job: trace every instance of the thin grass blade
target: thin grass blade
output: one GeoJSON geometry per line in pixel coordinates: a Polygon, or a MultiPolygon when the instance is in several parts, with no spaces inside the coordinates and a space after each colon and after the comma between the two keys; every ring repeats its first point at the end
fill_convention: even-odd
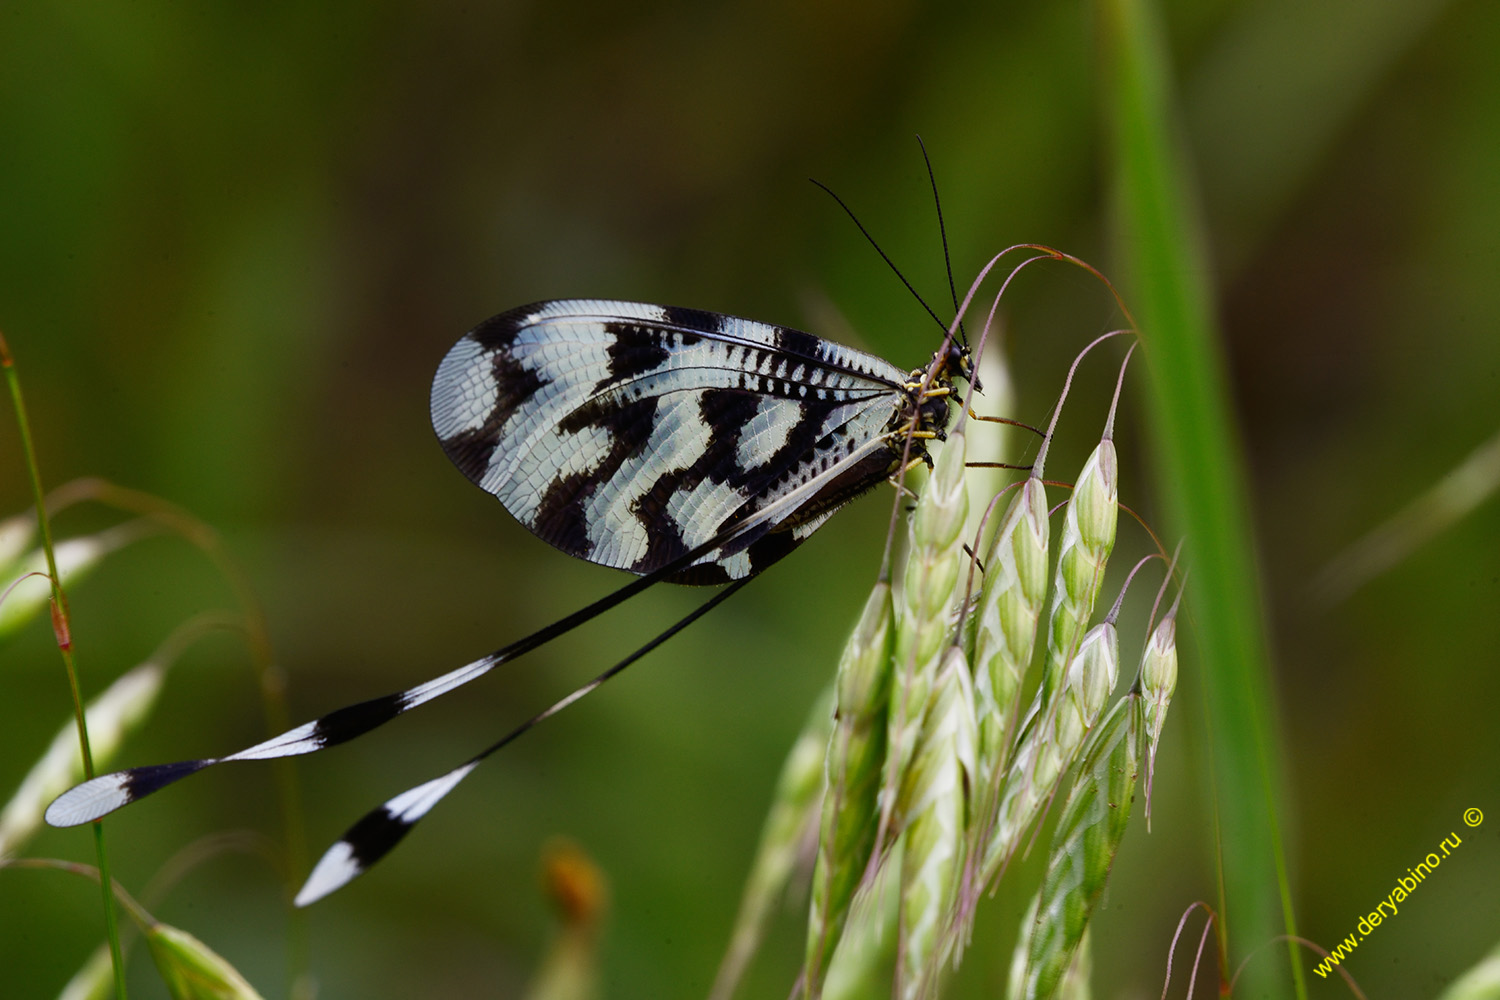
{"type": "MultiPolygon", "coordinates": [[[[1135,308],[1152,384],[1147,396],[1157,461],[1157,485],[1174,534],[1191,539],[1191,598],[1214,747],[1212,760],[1216,815],[1221,828],[1223,894],[1219,907],[1233,933],[1229,955],[1245,956],[1276,934],[1275,896],[1281,888],[1283,932],[1297,936],[1277,818],[1283,797],[1269,666],[1241,448],[1232,423],[1226,369],[1208,278],[1214,272],[1182,148],[1167,55],[1154,5],[1145,0],[1099,0],[1096,6],[1107,66],[1101,77],[1111,141],[1121,284],[1135,308]]],[[[1257,962],[1247,973],[1246,995],[1278,995],[1286,990],[1273,969],[1257,962]]],[[[1307,995],[1294,947],[1290,944],[1297,996],[1307,995]]]]}

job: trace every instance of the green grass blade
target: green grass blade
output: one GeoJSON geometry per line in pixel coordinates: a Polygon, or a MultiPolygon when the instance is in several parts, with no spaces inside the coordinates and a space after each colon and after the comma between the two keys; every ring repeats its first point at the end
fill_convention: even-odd
{"type": "MultiPolygon", "coordinates": [[[[54,627],[58,634],[59,646],[72,697],[84,774],[93,778],[93,765],[83,704],[75,668],[66,597],[62,589],[30,427],[19,378],[7,341],[0,333],[0,360],[14,407],[23,453],[34,498],[36,514],[51,583],[54,627]]],[[[102,823],[95,822],[92,826],[101,881],[106,931],[114,972],[116,996],[121,1000],[126,998],[123,958],[120,944],[102,823]]]]}
{"type": "MultiPolygon", "coordinates": [[[[1101,0],[1097,7],[1108,66],[1102,78],[1111,137],[1119,248],[1117,264],[1127,300],[1135,306],[1152,382],[1149,398],[1158,490],[1171,521],[1170,530],[1188,540],[1190,625],[1199,645],[1213,754],[1212,766],[1223,884],[1222,905],[1231,960],[1243,957],[1275,935],[1275,892],[1280,888],[1285,933],[1296,934],[1276,817],[1280,814],[1279,764],[1266,644],[1239,441],[1231,422],[1224,358],[1214,320],[1205,241],[1176,132],[1165,51],[1151,6],[1144,0],[1101,0]]],[[[1246,995],[1274,995],[1273,970],[1256,963],[1247,970],[1246,995]]],[[[1295,956],[1291,963],[1299,997],[1306,992],[1295,956]]]]}

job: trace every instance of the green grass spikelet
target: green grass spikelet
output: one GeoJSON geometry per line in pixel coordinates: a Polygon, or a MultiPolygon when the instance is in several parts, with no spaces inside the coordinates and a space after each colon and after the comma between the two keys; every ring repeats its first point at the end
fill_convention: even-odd
{"type": "Polygon", "coordinates": [[[873,849],[878,825],[878,798],[887,742],[887,716],[893,663],[891,653],[893,614],[890,585],[882,580],[872,591],[843,653],[837,676],[834,727],[827,744],[826,789],[823,801],[818,852],[813,875],[804,972],[806,995],[818,997],[829,961],[847,919],[850,906],[873,849]]]}
{"type": "Polygon", "coordinates": [[[962,869],[971,775],[974,771],[975,711],[968,664],[959,647],[949,647],[935,682],[901,795],[905,845],[901,868],[901,911],[896,994],[904,1000],[935,995],[937,979],[945,961],[962,869]]]}
{"type": "Polygon", "coordinates": [[[1019,983],[1012,982],[1011,1000],[1047,1000],[1056,997],[1100,898],[1127,825],[1140,762],[1144,723],[1141,697],[1132,693],[1118,701],[1090,740],[1077,781],[1054,834],[1049,860],[1034,915],[1024,923],[1017,949],[1026,955],[1019,983]]]}

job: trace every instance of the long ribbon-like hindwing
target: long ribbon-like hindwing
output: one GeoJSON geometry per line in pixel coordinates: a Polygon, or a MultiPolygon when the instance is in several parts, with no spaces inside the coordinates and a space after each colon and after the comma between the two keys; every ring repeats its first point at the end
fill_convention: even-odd
{"type": "MultiPolygon", "coordinates": [[[[303,906],[347,883],[379,859],[484,759],[605,682],[717,605],[756,574],[800,544],[841,505],[887,478],[902,461],[926,454],[922,441],[906,442],[909,430],[941,431],[942,391],[923,395],[909,375],[876,357],[787,328],[702,311],[622,302],[578,300],[538,303],[494,317],[466,335],[444,357],[431,388],[432,423],[447,454],[467,477],[495,496],[531,531],[569,554],[639,574],[640,578],[557,622],[456,670],[399,692],[351,705],[230,755],[122,770],[77,785],[50,804],[45,818],[56,827],[84,824],[215,764],[303,755],[345,742],[482,676],[603,613],[659,581],[731,584],[628,657],[448,773],[394,797],[359,821],[322,858],[295,901],[303,906]]],[[[934,366],[945,385],[952,367],[934,366]]]]}
{"type": "MultiPolygon", "coordinates": [[[[400,715],[480,677],[502,663],[509,662],[584,623],[722,547],[784,519],[820,483],[812,482],[780,499],[666,565],[554,623],[465,666],[408,689],[342,708],[247,748],[225,756],[126,769],[93,778],[63,793],[49,805],[44,816],[50,825],[61,827],[74,826],[94,821],[194,773],[216,764],[304,755],[343,743],[378,727],[400,715]]],[[[868,453],[886,447],[882,438],[874,440],[845,462],[854,466],[868,453]]]]}
{"type": "Polygon", "coordinates": [[[449,773],[405,791],[363,816],[322,856],[295,899],[297,906],[306,906],[343,886],[364,872],[399,843],[422,818],[484,760],[548,718],[581,699],[723,601],[750,581],[748,577],[731,583],[663,633],[588,683],[534,716],[449,773]]]}

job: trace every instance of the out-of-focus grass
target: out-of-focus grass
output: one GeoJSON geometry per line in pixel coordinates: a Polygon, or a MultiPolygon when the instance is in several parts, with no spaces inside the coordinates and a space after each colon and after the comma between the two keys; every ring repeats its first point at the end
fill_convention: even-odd
{"type": "MultiPolygon", "coordinates": [[[[1104,77],[1115,167],[1113,190],[1118,209],[1118,254],[1123,288],[1136,313],[1152,376],[1148,407],[1153,419],[1156,479],[1174,530],[1189,540],[1189,624],[1201,657],[1212,750],[1211,783],[1222,880],[1218,908],[1230,969],[1274,934],[1272,893],[1280,885],[1287,934],[1296,934],[1280,831],[1279,749],[1268,681],[1270,674],[1239,439],[1232,429],[1224,362],[1214,316],[1205,241],[1176,129],[1174,91],[1156,17],[1149,0],[1103,0],[1097,7],[1110,70],[1104,77]]],[[[1248,995],[1261,995],[1274,978],[1258,965],[1247,976],[1248,995]]]]}
{"type": "MultiPolygon", "coordinates": [[[[931,300],[947,287],[914,133],[933,151],[960,284],[1001,245],[1048,242],[1106,267],[1098,35],[1092,6],[1014,2],[827,6],[391,5],[337,1],[310,8],[17,5],[0,33],[1,324],[26,363],[27,395],[49,482],[97,474],[184,505],[221,532],[265,605],[295,720],[453,668],[617,585],[617,576],[548,551],[447,465],[426,424],[427,381],[447,345],[481,317],[543,296],[606,295],[712,308],[838,335],[800,304],[819,297],[844,311],[864,345],[904,366],[925,358],[934,331],[842,216],[804,181],[813,174],[843,194],[931,300]]],[[[1493,646],[1500,537],[1489,504],[1330,612],[1305,601],[1306,579],[1494,434],[1500,172],[1500,7],[1482,0],[1217,0],[1163,5],[1170,64],[1181,84],[1184,137],[1199,170],[1236,422],[1243,439],[1287,750],[1288,851],[1303,933],[1325,942],[1477,794],[1500,783],[1493,646]]],[[[777,770],[873,580],[889,507],[873,500],[839,515],[802,551],[599,697],[570,711],[438,812],[375,876],[309,913],[312,960],[328,995],[519,993],[544,949],[548,916],[534,885],[538,845],[564,831],[588,847],[615,887],[600,969],[612,997],[702,997],[723,949],[777,770]]],[[[620,620],[541,652],[462,703],[413,714],[388,734],[309,761],[304,773],[313,850],[391,792],[457,761],[684,610],[694,596],[662,590],[620,620]]],[[[1215,892],[1197,663],[1184,644],[1183,685],[1158,761],[1151,836],[1127,836],[1092,941],[1097,975],[1154,996],[1177,913],[1215,892]]],[[[180,622],[231,597],[201,557],[172,540],[150,540],[109,558],[72,596],[87,693],[101,691],[180,622]]],[[[1350,963],[1369,995],[1416,996],[1473,964],[1493,942],[1500,861],[1474,850],[1350,963]]],[[[249,767],[194,780],[112,820],[111,861],[132,887],[198,834],[248,825],[274,833],[278,804],[269,769],[249,767]]],[[[224,751],[264,732],[238,643],[196,646],[122,765],[224,751]]],[[[1021,419],[1042,420],[1070,357],[1112,320],[1106,295],[1083,276],[1040,267],[1016,285],[1005,316],[1021,419]]],[[[283,978],[285,920],[277,878],[224,861],[199,871],[162,904],[161,917],[209,941],[260,985],[283,978]]],[[[32,996],[54,992],[97,942],[98,894],[36,877],[6,882],[0,941],[6,988],[32,996]]],[[[44,622],[0,648],[0,783],[13,789],[65,716],[67,695],[44,622]]],[[[995,996],[1024,901],[1001,898],[981,919],[953,997],[995,996]]],[[[803,936],[799,918],[775,926],[744,995],[784,998],[803,936]]],[[[1152,448],[1138,426],[1146,388],[1126,386],[1118,442],[1134,483],[1152,448]]],[[[0,516],[29,505],[13,435],[0,434],[0,516]]],[[[85,834],[43,831],[37,853],[86,858],[85,834]]],[[[1097,387],[1079,392],[1062,437],[1089,424],[1097,387]]],[[[79,509],[58,523],[66,536],[100,530],[98,513],[79,509]]]]}
{"type": "MultiPolygon", "coordinates": [[[[1278,971],[1266,964],[1262,947],[1276,930],[1274,894],[1279,894],[1282,930],[1297,935],[1296,907],[1284,840],[1285,800],[1280,729],[1275,709],[1249,493],[1217,315],[1214,264],[1168,55],[1152,0],[1103,0],[1097,7],[1108,70],[1102,76],[1113,160],[1116,262],[1122,286],[1139,319],[1152,378],[1149,399],[1159,493],[1173,529],[1189,539],[1190,619],[1200,652],[1209,729],[1211,790],[1221,871],[1220,906],[1230,976],[1247,956],[1260,953],[1238,986],[1250,996],[1277,990],[1278,971]]],[[[1198,92],[1198,120],[1213,184],[1233,193],[1216,206],[1244,241],[1219,249],[1237,263],[1265,238],[1313,160],[1331,144],[1349,114],[1416,33],[1442,9],[1442,3],[1364,5],[1352,16],[1317,5],[1264,4],[1231,18],[1222,57],[1198,92]],[[1246,68],[1310,49],[1286,45],[1288,22],[1328,47],[1326,59],[1287,59],[1287,72],[1267,74],[1271,95],[1248,92],[1246,68]],[[1271,106],[1304,101],[1300,115],[1270,113],[1271,106]]],[[[1293,947],[1291,977],[1298,995],[1306,995],[1299,956],[1293,947]]]]}

